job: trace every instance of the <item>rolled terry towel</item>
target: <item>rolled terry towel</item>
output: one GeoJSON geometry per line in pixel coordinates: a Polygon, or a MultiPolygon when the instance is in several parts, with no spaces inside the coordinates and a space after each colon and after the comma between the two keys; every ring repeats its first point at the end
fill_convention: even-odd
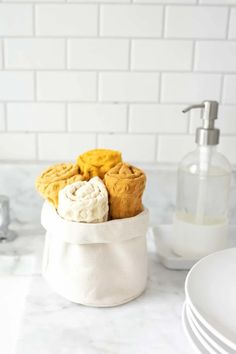
{"type": "Polygon", "coordinates": [[[83,179],[82,175],[79,174],[79,170],[78,166],[70,163],[63,163],[51,166],[44,171],[42,173],[36,180],[36,188],[41,195],[57,208],[58,204],[58,195],[59,191],[67,185],[83,179]]]}
{"type": "Polygon", "coordinates": [[[108,194],[105,185],[99,177],[95,177],[88,181],[79,181],[67,186],[59,192],[58,214],[63,218],[70,221],[92,223],[97,223],[107,221],[108,217],[108,212],[109,208],[108,203],[108,194]]]}
{"type": "Polygon", "coordinates": [[[143,209],[142,201],[142,197],[144,190],[146,181],[146,177],[143,171],[133,166],[129,165],[125,163],[119,163],[113,168],[109,170],[106,174],[104,178],[104,182],[107,188],[109,196],[109,210],[111,219],[118,219],[131,217],[135,216],[140,213],[143,209]]]}
{"type": "Polygon", "coordinates": [[[78,157],[77,163],[85,179],[88,180],[96,175],[102,179],[104,178],[105,173],[117,164],[122,161],[121,155],[122,154],[118,151],[103,149],[94,149],[83,154],[78,157]]]}

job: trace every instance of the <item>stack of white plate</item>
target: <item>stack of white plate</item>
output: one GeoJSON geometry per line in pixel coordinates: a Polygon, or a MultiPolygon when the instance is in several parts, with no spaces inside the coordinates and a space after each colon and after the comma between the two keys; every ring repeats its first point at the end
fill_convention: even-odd
{"type": "Polygon", "coordinates": [[[210,255],[201,260],[192,268],[187,277],[185,285],[186,301],[183,310],[183,324],[187,335],[197,353],[227,354],[236,353],[236,248],[230,248],[210,255]]]}

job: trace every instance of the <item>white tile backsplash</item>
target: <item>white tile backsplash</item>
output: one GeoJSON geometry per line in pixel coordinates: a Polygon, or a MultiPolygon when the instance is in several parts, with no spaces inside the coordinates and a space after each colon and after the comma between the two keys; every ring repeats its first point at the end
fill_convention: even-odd
{"type": "Polygon", "coordinates": [[[133,40],[132,52],[131,67],[135,70],[159,70],[163,71],[167,70],[174,71],[183,70],[190,71],[192,66],[193,44],[191,41],[181,41],[171,40],[167,41],[163,40],[133,40]]]}
{"type": "Polygon", "coordinates": [[[235,164],[236,113],[236,0],[67,0],[3,0],[0,4],[0,160],[16,160],[55,161],[73,159],[82,151],[96,147],[108,147],[122,150],[125,158],[131,161],[158,162],[174,163],[194,146],[194,130],[200,124],[199,110],[187,116],[180,113],[185,105],[212,98],[221,102],[217,125],[221,130],[221,148],[235,164]]]}
{"type": "Polygon", "coordinates": [[[36,157],[36,145],[35,136],[32,134],[10,133],[12,134],[1,133],[0,136],[0,159],[3,160],[20,160],[18,159],[27,160],[34,160],[36,157]]]}
{"type": "Polygon", "coordinates": [[[131,105],[130,110],[129,131],[136,133],[186,133],[188,125],[188,114],[184,117],[182,113],[183,106],[179,105],[171,105],[149,104],[137,104],[135,105],[131,105]]]}
{"type": "Polygon", "coordinates": [[[189,102],[187,103],[196,102],[200,102],[205,99],[214,100],[220,100],[221,84],[221,76],[218,74],[209,74],[183,73],[170,73],[162,75],[162,82],[161,101],[170,103],[189,102]]]}
{"type": "Polygon", "coordinates": [[[98,147],[110,148],[117,149],[122,151],[122,158],[128,161],[153,162],[155,161],[155,153],[156,139],[154,135],[144,134],[135,135],[121,134],[123,135],[115,134],[117,135],[109,134],[98,134],[98,147]]]}
{"type": "Polygon", "coordinates": [[[96,36],[98,27],[97,20],[97,13],[98,9],[96,5],[88,5],[80,4],[82,5],[72,4],[49,4],[45,5],[36,5],[36,34],[44,36],[96,36]]]}
{"type": "Polygon", "coordinates": [[[99,99],[102,101],[129,102],[133,102],[137,101],[144,102],[153,102],[157,100],[159,92],[159,74],[155,73],[126,73],[101,73],[99,80],[99,99]]]}
{"type": "Polygon", "coordinates": [[[226,75],[224,78],[223,91],[223,95],[222,99],[224,103],[232,104],[236,104],[236,75],[226,75]]]}
{"type": "Polygon", "coordinates": [[[26,4],[6,4],[0,3],[0,36],[31,36],[33,33],[33,6],[26,4]]]}
{"type": "Polygon", "coordinates": [[[65,68],[65,57],[66,53],[65,48],[65,39],[43,39],[35,38],[25,39],[20,39],[9,39],[5,40],[5,67],[8,69],[61,69],[65,68]]]}
{"type": "Polygon", "coordinates": [[[34,82],[33,73],[27,71],[23,72],[11,71],[0,71],[0,100],[5,101],[9,100],[9,101],[13,100],[18,101],[25,100],[32,101],[34,97],[34,82]]]}
{"type": "Polygon", "coordinates": [[[69,131],[74,132],[114,132],[114,133],[121,132],[125,132],[127,128],[127,109],[126,105],[122,104],[70,104],[69,106],[68,117],[69,131]]]}
{"type": "Polygon", "coordinates": [[[0,39],[0,69],[4,68],[3,67],[3,43],[0,39]]]}
{"type": "Polygon", "coordinates": [[[166,12],[165,35],[166,37],[175,38],[225,38],[227,29],[228,11],[227,7],[212,7],[186,6],[168,6],[166,12]]]}
{"type": "Polygon", "coordinates": [[[162,31],[163,13],[163,9],[161,6],[157,6],[147,5],[148,6],[131,4],[129,5],[102,5],[101,10],[101,14],[100,31],[102,36],[127,37],[160,37],[162,31]]]}
{"type": "Polygon", "coordinates": [[[196,46],[195,57],[195,67],[196,71],[201,71],[212,72],[210,71],[219,72],[236,72],[236,42],[216,41],[205,41],[203,42],[197,42],[196,46]]]}
{"type": "Polygon", "coordinates": [[[4,105],[2,104],[0,104],[0,131],[4,131],[5,127],[5,118],[4,105]]]}
{"type": "Polygon", "coordinates": [[[96,98],[96,74],[92,72],[80,72],[58,71],[52,71],[50,72],[38,72],[37,77],[37,96],[38,100],[53,101],[73,101],[77,100],[88,101],[94,101],[96,98]]]}
{"type": "Polygon", "coordinates": [[[66,125],[65,116],[66,112],[65,105],[61,103],[24,103],[8,103],[7,106],[7,126],[9,131],[41,132],[45,132],[64,131],[66,125]]]}
{"type": "Polygon", "coordinates": [[[72,39],[69,40],[68,55],[68,62],[69,68],[73,69],[106,70],[127,70],[129,63],[129,44],[128,40],[116,39],[72,39]]]}
{"type": "Polygon", "coordinates": [[[38,148],[39,150],[39,157],[41,160],[58,161],[65,161],[69,160],[74,161],[81,152],[86,150],[95,148],[96,143],[96,139],[95,134],[76,134],[48,133],[46,134],[39,134],[38,148]]]}
{"type": "MultiPolygon", "coordinates": [[[[229,38],[234,39],[236,39],[236,8],[232,8],[231,11],[230,15],[229,28],[229,38]]],[[[236,0],[235,0],[235,4],[236,4],[236,0]]]]}

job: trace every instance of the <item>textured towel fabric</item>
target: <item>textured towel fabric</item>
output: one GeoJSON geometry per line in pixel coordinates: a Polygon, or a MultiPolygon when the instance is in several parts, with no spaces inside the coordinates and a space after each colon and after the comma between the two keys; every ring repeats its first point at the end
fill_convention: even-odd
{"type": "Polygon", "coordinates": [[[121,155],[122,154],[118,151],[103,149],[94,149],[83,154],[78,157],[77,162],[81,172],[86,180],[88,180],[93,177],[96,176],[100,177],[103,180],[105,173],[117,164],[122,161],[121,155]]]}
{"type": "Polygon", "coordinates": [[[103,222],[107,221],[109,208],[108,205],[108,194],[105,185],[99,177],[95,177],[88,181],[79,181],[65,187],[59,192],[58,213],[63,219],[70,221],[92,223],[96,223],[103,222]]]}
{"type": "Polygon", "coordinates": [[[107,188],[109,195],[110,217],[112,219],[118,219],[131,217],[135,216],[140,213],[143,209],[142,202],[142,197],[144,190],[146,181],[146,177],[143,171],[133,166],[123,163],[119,163],[113,168],[109,170],[106,174],[104,178],[104,182],[107,188]]]}
{"type": "Polygon", "coordinates": [[[51,166],[44,171],[42,173],[36,180],[36,188],[41,195],[52,204],[53,204],[56,209],[58,205],[58,195],[59,191],[67,185],[84,179],[79,173],[78,166],[70,163],[62,163],[52,166],[51,166]]]}

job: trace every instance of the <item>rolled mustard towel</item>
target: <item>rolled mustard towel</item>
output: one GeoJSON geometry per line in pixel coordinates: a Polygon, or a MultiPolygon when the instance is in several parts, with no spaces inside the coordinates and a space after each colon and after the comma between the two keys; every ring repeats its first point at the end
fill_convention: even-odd
{"type": "Polygon", "coordinates": [[[111,219],[118,219],[132,217],[138,214],[143,211],[142,198],[146,182],[146,177],[143,171],[135,167],[125,163],[119,163],[114,167],[107,172],[104,178],[104,182],[108,191],[109,197],[109,211],[111,219]]]}
{"type": "Polygon", "coordinates": [[[96,223],[103,222],[107,221],[108,217],[108,212],[109,208],[108,203],[108,194],[105,185],[99,177],[95,177],[87,181],[79,181],[65,187],[59,192],[58,213],[61,217],[65,219],[70,221],[92,223],[96,223]]]}
{"type": "Polygon", "coordinates": [[[85,179],[88,180],[93,177],[96,176],[100,177],[103,180],[105,173],[120,162],[122,161],[121,154],[119,151],[104,149],[94,149],[83,154],[78,157],[77,163],[85,179]]]}
{"type": "Polygon", "coordinates": [[[79,174],[79,170],[78,166],[71,163],[60,163],[62,164],[57,164],[49,167],[45,170],[42,173],[36,180],[36,188],[40,194],[52,204],[53,204],[56,209],[58,205],[58,196],[59,190],[63,188],[67,185],[77,181],[83,180],[82,174],[79,174]]]}

